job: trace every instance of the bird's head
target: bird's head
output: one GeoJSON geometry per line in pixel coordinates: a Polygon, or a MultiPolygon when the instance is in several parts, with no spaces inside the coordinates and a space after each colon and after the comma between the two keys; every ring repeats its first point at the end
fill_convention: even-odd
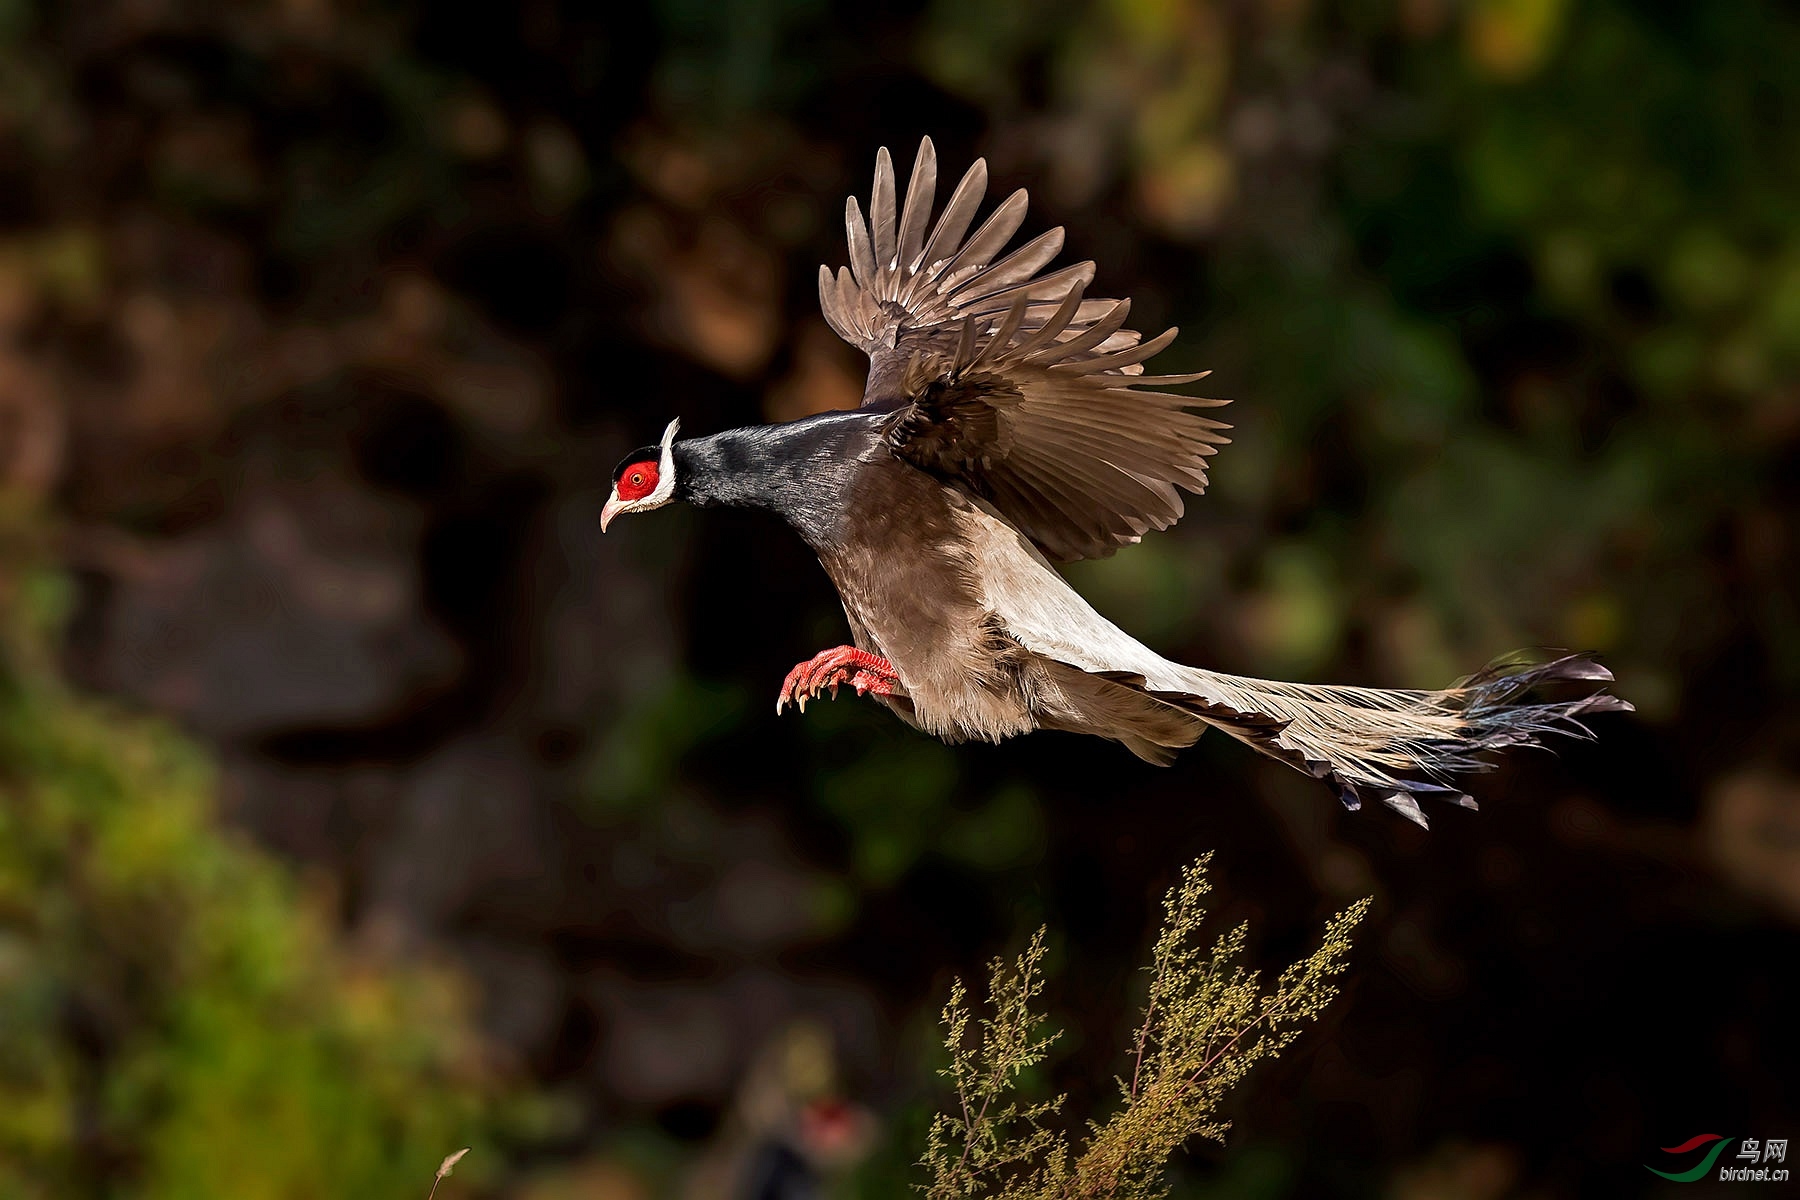
{"type": "Polygon", "coordinates": [[[677,418],[668,424],[659,444],[638,449],[627,455],[615,469],[611,493],[602,510],[600,524],[603,533],[618,514],[649,511],[667,504],[674,496],[676,485],[676,470],[672,448],[680,424],[677,418]]]}

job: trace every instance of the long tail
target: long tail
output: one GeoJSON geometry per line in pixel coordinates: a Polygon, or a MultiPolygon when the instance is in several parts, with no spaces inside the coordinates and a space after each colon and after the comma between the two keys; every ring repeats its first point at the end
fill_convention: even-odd
{"type": "Polygon", "coordinates": [[[1152,693],[1253,747],[1331,784],[1347,808],[1357,810],[1365,799],[1378,799],[1424,827],[1428,822],[1417,797],[1433,796],[1473,809],[1476,802],[1452,782],[1457,775],[1494,770],[1485,754],[1517,746],[1538,745],[1543,734],[1593,737],[1582,719],[1595,713],[1633,710],[1627,701],[1598,690],[1574,700],[1523,702],[1526,694],[1545,684],[1606,684],[1614,677],[1588,654],[1571,654],[1539,664],[1511,655],[1444,690],[1426,691],[1308,685],[1243,678],[1190,669],[1193,691],[1152,693]]]}

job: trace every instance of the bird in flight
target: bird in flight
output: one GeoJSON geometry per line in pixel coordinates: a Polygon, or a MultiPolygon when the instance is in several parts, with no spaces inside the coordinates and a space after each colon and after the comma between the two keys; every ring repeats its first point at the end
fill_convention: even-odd
{"type": "Polygon", "coordinates": [[[1443,690],[1406,690],[1303,684],[1238,677],[1175,663],[1138,642],[1092,608],[1051,564],[1108,555],[1183,516],[1182,491],[1199,494],[1227,426],[1203,413],[1226,402],[1172,392],[1205,374],[1147,374],[1144,364],[1173,340],[1176,329],[1147,340],[1126,326],[1130,301],[1087,298],[1093,262],[1046,270],[1063,245],[1057,228],[1004,253],[1025,218],[1027,192],[1017,190],[975,226],[988,182],[984,160],[968,169],[935,221],[936,150],[924,139],[902,199],[887,149],[879,151],[867,219],[854,196],[847,203],[849,266],[819,271],[822,312],[834,331],[870,357],[862,407],[676,441],[679,422],[619,464],[600,524],[675,501],[763,508],[784,517],[816,553],[841,597],[853,640],[797,665],[781,684],[776,710],[846,686],[880,701],[912,726],[950,742],[1002,739],[1042,728],[1108,737],[1149,762],[1165,765],[1212,727],[1329,784],[1349,809],[1378,799],[1423,826],[1422,796],[1476,807],[1455,778],[1492,767],[1485,752],[1534,743],[1547,732],[1589,736],[1581,717],[1631,706],[1592,687],[1613,677],[1588,655],[1567,655],[1535,664],[1514,656],[1443,690]],[[1579,699],[1534,703],[1527,695],[1544,683],[1586,684],[1579,699]]]}

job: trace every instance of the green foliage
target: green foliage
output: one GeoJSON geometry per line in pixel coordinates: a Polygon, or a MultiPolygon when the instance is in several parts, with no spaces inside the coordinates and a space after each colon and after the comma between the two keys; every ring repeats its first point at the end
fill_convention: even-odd
{"type": "Polygon", "coordinates": [[[943,1073],[956,1087],[957,1109],[934,1117],[922,1163],[933,1178],[925,1193],[935,1200],[960,1200],[980,1196],[1041,1200],[1057,1197],[1142,1197],[1159,1195],[1162,1169],[1190,1137],[1222,1139],[1230,1125],[1219,1116],[1223,1101],[1259,1061],[1279,1056],[1336,997],[1351,946],[1350,933],[1368,910],[1368,900],[1357,902],[1328,922],[1319,948],[1281,973],[1272,990],[1264,990],[1261,973],[1241,965],[1248,929],[1240,924],[1205,948],[1198,938],[1206,913],[1208,855],[1189,867],[1165,899],[1165,920],[1153,952],[1149,993],[1134,1044],[1131,1077],[1119,1081],[1123,1105],[1106,1123],[1094,1125],[1077,1155],[1050,1120],[1062,1111],[1063,1097],[1032,1103],[1021,1098],[1020,1078],[1042,1063],[1060,1034],[1044,1031],[1044,1018],[1033,1006],[1043,988],[1044,930],[1040,930],[1013,965],[994,960],[988,987],[990,1015],[974,1022],[961,982],[955,983],[942,1015],[951,1065],[943,1073]]]}
{"type": "Polygon", "coordinates": [[[388,963],[338,943],[326,911],[274,863],[213,825],[211,770],[192,745],[155,723],[129,718],[69,695],[35,664],[31,645],[16,636],[0,664],[0,1197],[89,1196],[279,1198],[418,1194],[445,1153],[477,1137],[497,1086],[467,1017],[464,991],[449,973],[388,963]]]}
{"type": "MultiPolygon", "coordinates": [[[[960,773],[955,748],[920,739],[872,747],[845,767],[820,773],[815,783],[819,806],[842,826],[850,839],[854,881],[867,888],[889,887],[929,854],[978,870],[1003,871],[1031,862],[1041,854],[1045,839],[1045,816],[1033,789],[1024,783],[1009,783],[983,796],[960,773]]],[[[814,709],[830,715],[816,723],[828,736],[844,719],[828,709],[814,709]]]]}
{"type": "Polygon", "coordinates": [[[589,764],[582,796],[584,811],[597,820],[615,820],[642,815],[664,801],[679,775],[681,759],[697,745],[728,732],[739,724],[746,709],[742,693],[679,675],[641,695],[626,696],[627,708],[602,736],[589,764]]]}

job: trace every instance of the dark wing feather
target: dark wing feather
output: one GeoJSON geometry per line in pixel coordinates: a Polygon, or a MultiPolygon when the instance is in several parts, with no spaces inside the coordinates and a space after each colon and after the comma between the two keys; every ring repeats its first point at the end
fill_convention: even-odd
{"type": "Polygon", "coordinates": [[[1054,229],[999,257],[1025,219],[1026,193],[1016,191],[967,238],[987,183],[987,166],[980,159],[966,172],[934,227],[929,219],[937,182],[935,148],[925,139],[899,211],[892,161],[885,149],[879,153],[868,223],[854,198],[846,205],[850,268],[819,272],[822,309],[833,329],[872,358],[865,404],[893,409],[886,436],[896,455],[929,472],[958,482],[985,499],[1053,559],[1098,557],[1174,523],[1183,514],[1182,490],[1198,494],[1207,486],[1205,459],[1226,441],[1224,424],[1191,411],[1225,402],[1161,391],[1202,378],[1205,374],[1148,376],[1142,364],[1173,340],[1174,329],[1147,341],[1124,325],[1130,302],[1084,298],[1094,266],[1084,262],[1040,275],[1062,247],[1062,229],[1054,229]]]}

